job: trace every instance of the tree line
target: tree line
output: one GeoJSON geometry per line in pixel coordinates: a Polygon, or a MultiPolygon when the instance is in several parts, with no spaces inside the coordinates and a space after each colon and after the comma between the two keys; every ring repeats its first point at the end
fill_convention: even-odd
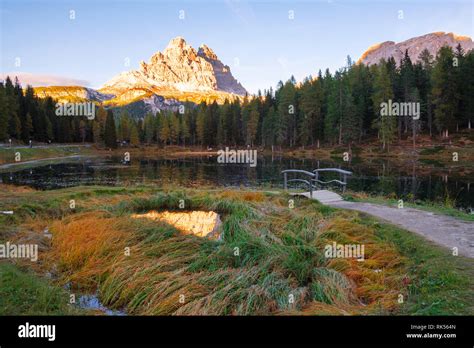
{"type": "Polygon", "coordinates": [[[280,81],[275,90],[271,88],[252,97],[248,96],[221,104],[214,103],[185,103],[176,111],[163,110],[154,114],[149,112],[142,118],[131,117],[124,108],[106,109],[99,107],[94,120],[75,117],[59,117],[55,115],[55,101],[50,98],[37,98],[29,85],[24,92],[17,79],[13,84],[9,77],[0,86],[0,140],[12,138],[26,142],[30,140],[58,142],[96,142],[115,148],[119,142],[133,145],[146,144],[173,145],[228,146],[298,147],[328,145],[349,145],[359,143],[365,140],[378,139],[382,147],[388,150],[390,145],[405,139],[411,139],[415,146],[417,137],[421,134],[432,136],[448,137],[464,128],[470,128],[474,110],[474,51],[466,53],[459,44],[455,50],[447,46],[441,48],[435,58],[426,50],[422,51],[418,62],[412,63],[407,51],[398,65],[393,57],[370,66],[353,63],[348,56],[346,66],[331,74],[328,69],[314,78],[310,76],[298,84],[293,77],[284,83],[280,81]],[[414,102],[420,105],[420,118],[384,116],[380,114],[380,104],[389,102],[414,102]]]}

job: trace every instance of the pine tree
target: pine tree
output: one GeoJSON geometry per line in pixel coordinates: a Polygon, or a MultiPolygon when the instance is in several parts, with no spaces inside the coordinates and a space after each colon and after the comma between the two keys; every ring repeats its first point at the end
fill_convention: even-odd
{"type": "Polygon", "coordinates": [[[465,56],[464,63],[461,68],[461,78],[465,79],[465,83],[463,91],[461,98],[464,102],[464,108],[462,111],[462,119],[465,125],[469,129],[471,129],[474,118],[474,59],[474,50],[472,50],[465,56]]]}
{"type": "Polygon", "coordinates": [[[258,123],[259,119],[259,114],[255,107],[250,111],[249,118],[249,120],[247,126],[247,144],[253,146],[256,139],[258,123]]]}
{"type": "Polygon", "coordinates": [[[337,71],[333,79],[328,86],[327,113],[325,121],[325,134],[328,139],[332,143],[336,142],[341,143],[342,139],[342,126],[341,122],[343,111],[343,98],[342,75],[342,71],[337,71]]]}
{"type": "Polygon", "coordinates": [[[206,104],[202,104],[200,105],[196,120],[196,131],[197,139],[201,146],[204,145],[205,139],[205,128],[206,108],[206,104]]]}
{"type": "Polygon", "coordinates": [[[297,99],[294,76],[286,82],[278,92],[278,97],[279,101],[278,106],[278,111],[280,114],[280,119],[281,123],[277,133],[281,136],[279,137],[284,136],[284,140],[290,148],[296,144],[297,136],[297,112],[298,114],[297,105],[297,99]]]}
{"type": "Polygon", "coordinates": [[[31,136],[33,131],[33,122],[30,113],[27,113],[25,122],[23,126],[23,139],[25,143],[27,143],[31,140],[31,136]]]}
{"type": "Polygon", "coordinates": [[[417,87],[419,91],[420,95],[421,103],[421,121],[426,122],[429,132],[430,137],[432,136],[433,114],[432,110],[433,108],[432,104],[431,85],[431,79],[433,64],[433,57],[427,49],[424,49],[419,56],[420,61],[417,67],[417,87]]]}
{"type": "Polygon", "coordinates": [[[307,79],[301,87],[301,96],[299,106],[301,112],[300,135],[300,140],[303,146],[308,144],[308,142],[314,143],[315,138],[321,139],[322,135],[321,129],[322,117],[322,97],[321,80],[315,80],[307,79]]]}
{"type": "Polygon", "coordinates": [[[162,119],[161,127],[160,132],[160,140],[165,144],[163,145],[167,145],[170,140],[171,136],[170,122],[170,118],[169,115],[167,115],[163,114],[162,119]]]}
{"type": "Polygon", "coordinates": [[[136,146],[140,144],[138,129],[137,125],[136,125],[132,123],[130,126],[130,143],[132,146],[136,146]]]}
{"type": "Polygon", "coordinates": [[[458,43],[455,53],[455,64],[453,64],[455,72],[455,76],[457,88],[457,97],[459,101],[458,107],[458,111],[456,115],[456,125],[457,123],[456,131],[459,131],[459,125],[465,126],[469,128],[470,115],[472,114],[472,99],[473,85],[472,70],[469,65],[472,61],[472,57],[468,58],[472,53],[466,55],[461,45],[458,43]],[[469,76],[472,78],[465,78],[469,76]]]}
{"type": "Polygon", "coordinates": [[[378,130],[380,142],[382,142],[383,148],[389,150],[389,147],[395,138],[396,124],[395,120],[393,116],[381,115],[382,103],[386,103],[394,97],[393,89],[387,64],[382,60],[377,68],[374,83],[374,93],[372,97],[375,111],[377,109],[377,118],[374,127],[378,130]]]}
{"type": "Polygon", "coordinates": [[[110,148],[117,148],[117,139],[115,122],[113,113],[111,110],[107,110],[107,115],[105,127],[104,134],[105,145],[110,148]]]}
{"type": "MultiPolygon", "coordinates": [[[[415,87],[415,82],[414,69],[410,58],[408,54],[408,50],[406,50],[405,55],[401,62],[400,67],[400,86],[401,90],[402,102],[413,102],[414,91],[415,87]]],[[[402,130],[402,126],[406,127],[405,128],[405,133],[407,132],[408,126],[410,122],[410,117],[404,116],[406,117],[398,117],[398,139],[401,139],[402,130]]]]}
{"type": "Polygon", "coordinates": [[[178,144],[180,136],[180,122],[178,117],[176,113],[172,113],[169,117],[170,117],[169,127],[170,131],[170,142],[174,144],[178,144]]]}
{"type": "Polygon", "coordinates": [[[82,120],[80,120],[79,123],[79,130],[80,138],[81,142],[84,142],[87,134],[86,125],[84,121],[82,120]]]}
{"type": "Polygon", "coordinates": [[[150,144],[152,143],[155,132],[155,123],[153,119],[154,118],[152,114],[150,113],[145,114],[144,123],[145,143],[150,144]]]}
{"type": "Polygon", "coordinates": [[[97,144],[104,142],[104,137],[105,127],[107,116],[107,112],[103,107],[99,107],[96,112],[96,116],[92,122],[92,140],[97,144]]]}
{"type": "Polygon", "coordinates": [[[243,142],[242,131],[242,109],[241,104],[239,99],[238,99],[232,103],[232,126],[231,124],[232,129],[231,134],[232,132],[232,138],[235,145],[244,143],[243,142]]]}
{"type": "Polygon", "coordinates": [[[94,120],[92,124],[93,139],[94,143],[98,144],[102,142],[101,132],[101,128],[100,124],[98,120],[94,120]]]}
{"type": "Polygon", "coordinates": [[[180,132],[183,143],[183,146],[187,146],[186,145],[191,135],[190,130],[190,124],[191,112],[189,112],[187,107],[186,111],[187,110],[186,112],[180,120],[180,132]]]}
{"type": "Polygon", "coordinates": [[[276,143],[276,139],[275,132],[277,124],[277,120],[278,116],[273,105],[272,105],[269,110],[266,117],[265,118],[262,125],[263,139],[263,144],[261,144],[265,146],[269,146],[273,147],[276,143]]]}
{"type": "Polygon", "coordinates": [[[8,131],[8,123],[9,119],[6,106],[6,97],[4,88],[3,83],[0,83],[0,141],[6,140],[9,136],[8,131]]]}
{"type": "Polygon", "coordinates": [[[219,116],[217,129],[216,140],[218,145],[227,144],[226,137],[225,127],[224,122],[224,112],[225,114],[227,108],[219,107],[220,111],[219,116]]]}
{"type": "Polygon", "coordinates": [[[130,139],[131,121],[129,114],[126,110],[123,110],[120,115],[119,121],[118,132],[118,139],[121,141],[129,141],[130,139]]]}
{"type": "Polygon", "coordinates": [[[15,93],[15,89],[11,80],[8,75],[5,81],[5,99],[4,97],[5,105],[5,111],[7,115],[8,119],[8,130],[9,136],[17,139],[21,139],[21,131],[22,127],[21,122],[19,115],[19,101],[16,97],[15,93]]]}
{"type": "Polygon", "coordinates": [[[371,97],[372,91],[372,84],[370,70],[368,67],[362,64],[352,65],[348,73],[349,84],[352,92],[352,97],[354,105],[355,115],[354,124],[358,132],[358,140],[360,141],[363,136],[366,135],[371,126],[374,119],[373,108],[371,97]]]}
{"type": "Polygon", "coordinates": [[[435,124],[439,132],[445,136],[456,128],[456,116],[458,112],[458,108],[459,102],[457,94],[456,75],[453,64],[454,55],[452,49],[448,46],[444,46],[439,50],[434,68],[433,67],[432,82],[432,89],[433,103],[435,106],[434,116],[435,120],[435,124]]]}
{"type": "Polygon", "coordinates": [[[310,116],[308,116],[308,114],[303,111],[302,110],[300,114],[301,118],[299,133],[299,137],[300,143],[301,144],[303,148],[309,143],[311,135],[312,135],[312,120],[310,116]]]}
{"type": "Polygon", "coordinates": [[[48,142],[52,142],[54,140],[54,136],[53,127],[50,120],[48,116],[46,115],[45,121],[46,123],[46,137],[48,142]]]}

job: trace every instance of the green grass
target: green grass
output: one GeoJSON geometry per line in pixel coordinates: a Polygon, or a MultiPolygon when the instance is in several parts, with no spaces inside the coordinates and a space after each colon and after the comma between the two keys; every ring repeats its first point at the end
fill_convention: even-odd
{"type": "Polygon", "coordinates": [[[69,305],[69,294],[64,290],[56,286],[49,284],[49,282],[28,271],[24,271],[14,265],[4,262],[0,262],[0,315],[72,315],[80,313],[80,311],[69,305]]]}
{"type": "Polygon", "coordinates": [[[371,226],[379,226],[377,234],[380,239],[388,243],[393,243],[401,254],[407,258],[409,271],[407,280],[409,292],[408,297],[401,307],[403,313],[411,315],[473,315],[474,311],[474,260],[460,256],[453,256],[450,251],[432,244],[419,236],[391,225],[379,223],[372,219],[366,219],[366,223],[371,226]]]}
{"type": "Polygon", "coordinates": [[[431,155],[438,154],[444,150],[444,146],[435,146],[431,148],[426,148],[421,150],[419,153],[421,155],[431,155]]]}
{"type": "Polygon", "coordinates": [[[0,164],[14,163],[19,163],[32,160],[52,158],[57,157],[61,157],[85,154],[89,154],[92,150],[88,148],[84,147],[71,145],[62,147],[56,146],[47,147],[43,148],[37,147],[28,148],[30,147],[20,148],[0,148],[0,164]],[[15,161],[16,152],[19,152],[21,156],[21,160],[18,162],[15,161]]]}
{"type": "MultiPolygon", "coordinates": [[[[73,288],[98,294],[102,303],[110,308],[121,309],[132,315],[208,314],[223,315],[316,314],[383,314],[448,315],[473,314],[473,265],[471,260],[454,256],[411,233],[357,213],[334,209],[306,199],[262,192],[181,189],[172,188],[157,192],[154,186],[140,186],[131,188],[90,186],[48,191],[0,192],[0,206],[14,210],[15,216],[0,216],[0,224],[5,226],[3,240],[15,237],[14,230],[23,231],[47,224],[53,234],[53,247],[41,256],[43,272],[54,265],[58,273],[57,284],[73,283],[73,288]],[[183,234],[169,224],[141,219],[132,219],[130,214],[158,210],[182,211],[179,207],[180,200],[184,200],[186,210],[211,210],[218,213],[222,220],[220,241],[183,234]],[[324,245],[333,241],[340,243],[365,243],[367,262],[351,262],[345,259],[329,260],[323,256],[324,245]],[[67,202],[72,197],[76,198],[77,209],[71,212],[67,202]],[[405,295],[405,304],[399,305],[395,300],[400,293],[405,295]],[[131,247],[131,256],[124,256],[124,246],[131,247]],[[294,199],[295,209],[288,209],[288,199],[294,199]],[[178,302],[179,295],[185,295],[185,304],[178,302]],[[288,303],[289,294],[294,295],[295,303],[288,303]],[[375,273],[373,269],[383,269],[383,274],[375,273]]],[[[8,293],[0,302],[4,314],[24,314],[37,313],[70,314],[69,307],[62,307],[64,291],[38,275],[6,264],[0,264],[0,293],[8,293]]]]}

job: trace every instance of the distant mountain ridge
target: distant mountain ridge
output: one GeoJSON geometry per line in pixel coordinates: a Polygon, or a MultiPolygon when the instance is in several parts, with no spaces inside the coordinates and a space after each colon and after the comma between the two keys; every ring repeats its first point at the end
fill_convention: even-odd
{"type": "Polygon", "coordinates": [[[382,59],[386,60],[391,57],[393,57],[398,65],[404,56],[407,49],[412,62],[418,61],[420,53],[425,49],[426,49],[435,57],[440,48],[447,45],[454,49],[459,43],[465,52],[474,49],[474,43],[470,37],[457,35],[453,33],[436,32],[416,37],[397,43],[390,41],[386,41],[382,43],[371,46],[363,53],[357,63],[368,65],[376,64],[382,59]]]}
{"type": "Polygon", "coordinates": [[[34,90],[37,96],[41,98],[45,98],[49,96],[53,97],[56,100],[61,103],[66,102],[73,102],[90,101],[103,102],[114,98],[115,96],[112,94],[107,94],[101,93],[91,88],[84,87],[78,86],[53,86],[49,87],[35,87],[34,90]]]}

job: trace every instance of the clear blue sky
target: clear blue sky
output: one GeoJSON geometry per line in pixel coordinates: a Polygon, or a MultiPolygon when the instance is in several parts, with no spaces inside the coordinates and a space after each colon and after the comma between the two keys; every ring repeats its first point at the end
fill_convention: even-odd
{"type": "Polygon", "coordinates": [[[453,32],[473,37],[473,2],[469,0],[430,1],[426,0],[394,1],[210,1],[195,1],[107,0],[43,1],[1,0],[1,49],[0,72],[4,73],[13,71],[83,80],[91,87],[98,87],[121,71],[136,69],[141,60],[147,61],[154,52],[163,50],[171,38],[182,35],[195,49],[203,42],[210,46],[225,64],[229,65],[234,76],[251,92],[274,86],[280,80],[287,80],[292,74],[299,80],[322,69],[328,68],[332,71],[344,65],[347,54],[356,60],[370,45],[387,40],[398,41],[435,31],[453,32]],[[21,67],[15,67],[15,57],[21,58],[21,67]],[[76,19],[69,19],[70,10],[75,10],[76,19]],[[185,20],[179,18],[179,10],[185,10],[185,20]],[[123,66],[127,56],[130,60],[130,67],[123,66]],[[290,10],[294,11],[294,20],[288,19],[290,10]],[[399,11],[403,11],[403,19],[399,19],[399,11]]]}

